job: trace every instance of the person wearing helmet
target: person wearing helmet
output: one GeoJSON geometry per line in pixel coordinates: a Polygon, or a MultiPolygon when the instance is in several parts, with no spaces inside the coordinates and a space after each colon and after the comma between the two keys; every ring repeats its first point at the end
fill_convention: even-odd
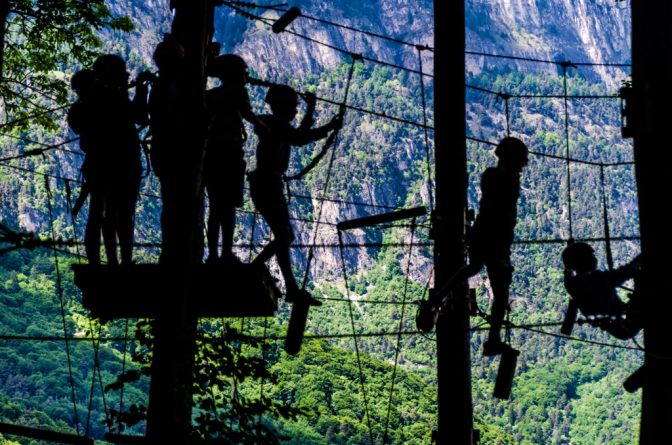
{"type": "Polygon", "coordinates": [[[641,322],[638,315],[639,309],[635,292],[628,303],[624,302],[617,294],[616,289],[628,280],[637,278],[641,269],[639,256],[623,266],[609,271],[598,270],[597,263],[593,248],[589,244],[582,242],[576,242],[569,245],[562,253],[562,260],[565,268],[564,277],[564,284],[567,291],[583,315],[590,318],[603,317],[596,324],[619,339],[631,338],[641,329],[641,322]]]}
{"type": "Polygon", "coordinates": [[[306,291],[299,288],[291,268],[289,247],[294,238],[294,233],[290,223],[288,206],[283,193],[283,178],[289,166],[291,146],[302,146],[327,137],[330,132],[341,128],[342,118],[340,114],[324,126],[311,128],[313,121],[312,113],[315,105],[315,95],[307,95],[308,109],[299,127],[293,127],[292,122],[297,115],[298,95],[294,89],[286,85],[272,85],[267,92],[266,100],[272,111],[272,115],[261,115],[260,120],[266,125],[254,127],[259,139],[256,154],[256,169],[249,176],[251,197],[255,206],[269,225],[274,237],[273,241],[266,246],[253,262],[262,264],[275,255],[286,285],[286,300],[290,302],[300,301],[312,305],[318,306],[322,303],[315,299],[306,291]]]}
{"type": "Polygon", "coordinates": [[[247,90],[245,86],[248,82],[248,66],[240,56],[233,54],[226,54],[214,58],[208,69],[208,74],[219,79],[221,85],[206,92],[206,107],[209,121],[204,168],[204,179],[209,201],[209,216],[207,224],[208,263],[214,263],[221,259],[234,262],[236,258],[232,252],[233,238],[235,226],[235,208],[243,205],[244,176],[246,168],[243,145],[247,137],[243,123],[243,119],[257,126],[263,126],[252,110],[247,90]],[[222,252],[220,257],[218,248],[220,231],[222,235],[222,252]]]}
{"type": "Polygon", "coordinates": [[[513,137],[506,137],[500,141],[495,150],[495,154],[498,158],[498,166],[486,168],[481,179],[481,199],[479,203],[479,213],[467,240],[469,252],[469,264],[457,272],[442,289],[432,294],[428,300],[422,302],[415,322],[421,331],[431,331],[435,325],[442,300],[456,287],[486,267],[493,295],[491,308],[489,336],[484,345],[483,355],[490,356],[501,354],[507,346],[501,341],[500,332],[509,299],[509,289],[512,279],[513,268],[510,261],[510,253],[517,216],[517,204],[520,192],[520,175],[523,169],[528,163],[528,149],[522,141],[513,137]]]}

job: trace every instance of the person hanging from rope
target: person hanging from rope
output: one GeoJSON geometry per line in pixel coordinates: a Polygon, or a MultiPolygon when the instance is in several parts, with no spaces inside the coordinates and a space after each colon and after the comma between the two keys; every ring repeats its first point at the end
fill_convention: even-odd
{"type": "MultiPolygon", "coordinates": [[[[294,233],[290,223],[288,205],[283,192],[283,177],[289,166],[291,147],[305,145],[324,138],[341,128],[343,116],[341,112],[324,126],[312,128],[315,103],[315,95],[306,95],[307,111],[298,129],[291,124],[297,113],[298,95],[294,89],[286,85],[272,85],[267,92],[266,100],[273,114],[260,116],[260,120],[264,123],[266,127],[256,126],[255,131],[259,138],[256,154],[256,169],[249,173],[250,191],[253,203],[270,227],[274,238],[254,260],[254,264],[263,264],[275,254],[285,282],[286,290],[286,301],[291,302],[301,301],[310,305],[319,306],[321,302],[313,298],[307,291],[300,289],[292,272],[290,258],[290,245],[294,238],[294,233]]],[[[296,179],[309,171],[305,167],[300,174],[291,179],[296,179]]],[[[325,148],[318,155],[318,159],[324,155],[325,148]]],[[[314,161],[308,165],[312,168],[318,162],[314,161]]]]}
{"type": "Polygon", "coordinates": [[[575,242],[566,247],[562,253],[562,258],[565,269],[564,274],[564,284],[567,291],[583,315],[592,321],[592,325],[603,329],[618,339],[629,339],[635,336],[642,327],[641,314],[641,300],[636,292],[632,293],[630,300],[626,304],[617,294],[616,289],[630,279],[635,279],[639,276],[641,269],[639,256],[625,265],[613,270],[598,270],[594,250],[589,244],[582,242],[575,242]]]}
{"type": "Polygon", "coordinates": [[[510,261],[511,248],[517,217],[517,204],[520,192],[520,175],[523,169],[528,163],[528,149],[522,141],[513,137],[506,137],[500,141],[495,150],[495,154],[498,158],[498,166],[485,169],[481,179],[481,196],[478,215],[467,240],[469,255],[469,264],[456,272],[442,289],[432,294],[428,300],[421,302],[416,321],[419,330],[428,332],[433,329],[443,302],[456,287],[486,267],[492,290],[492,302],[489,320],[490,326],[488,339],[484,345],[483,354],[487,356],[500,355],[507,347],[501,340],[500,333],[509,300],[509,289],[512,279],[513,268],[510,261]]]}
{"type": "MultiPolygon", "coordinates": [[[[91,136],[89,163],[87,167],[92,198],[90,206],[96,206],[95,211],[90,213],[85,238],[87,256],[92,264],[100,263],[99,245],[101,224],[108,264],[116,266],[119,262],[117,256],[117,239],[118,237],[122,264],[131,264],[132,253],[135,205],[138,196],[141,172],[140,147],[135,123],[141,119],[136,107],[130,101],[127,93],[128,79],[125,62],[117,55],[101,55],[93,64],[93,72],[95,76],[95,84],[91,97],[87,127],[84,133],[91,136]]],[[[136,92],[142,96],[144,86],[138,85],[136,92]]]]}
{"type": "Polygon", "coordinates": [[[247,136],[243,123],[244,119],[262,129],[266,124],[258,119],[252,110],[247,90],[245,86],[248,82],[248,68],[246,63],[240,56],[233,54],[226,54],[215,57],[208,69],[209,75],[217,78],[221,81],[221,85],[206,92],[206,106],[209,122],[207,137],[204,171],[204,179],[209,201],[209,214],[207,226],[208,256],[207,263],[215,263],[221,259],[229,263],[238,261],[232,251],[235,224],[236,208],[242,206],[243,202],[244,179],[246,167],[243,146],[247,136]],[[218,249],[220,230],[222,235],[222,246],[221,257],[218,249]]]}

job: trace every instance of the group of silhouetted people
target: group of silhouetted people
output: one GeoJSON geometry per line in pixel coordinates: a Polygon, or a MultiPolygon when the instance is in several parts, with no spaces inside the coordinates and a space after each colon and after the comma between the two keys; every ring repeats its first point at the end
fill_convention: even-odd
{"type": "MultiPolygon", "coordinates": [[[[183,89],[185,50],[179,43],[167,38],[157,46],[154,56],[159,75],[142,72],[135,81],[136,92],[132,102],[128,97],[129,78],[124,61],[119,56],[105,55],[98,58],[92,68],[79,71],[72,77],[72,88],[79,95],[68,114],[70,126],[80,137],[80,146],[86,157],[81,167],[84,183],[75,210],[90,196],[85,238],[86,253],[91,264],[100,264],[100,239],[102,234],[108,264],[119,265],[118,246],[121,265],[132,263],[134,216],[141,178],[141,149],[136,125],[149,125],[151,136],[151,164],[160,182],[162,201],[162,262],[168,263],[187,254],[180,246],[189,230],[177,223],[199,197],[202,186],[195,193],[185,181],[185,157],[198,156],[202,150],[190,151],[193,139],[188,126],[189,103],[183,89]]],[[[249,80],[247,63],[237,55],[227,54],[213,58],[207,66],[207,74],[220,80],[220,86],[206,91],[203,123],[203,184],[210,201],[207,228],[208,264],[233,264],[239,261],[232,251],[237,207],[242,206],[246,167],[243,147],[247,137],[243,121],[251,122],[259,140],[256,152],[256,169],[248,174],[252,201],[271,229],[274,238],[252,263],[263,264],[275,255],[284,280],[287,300],[317,305],[321,303],[298,286],[291,268],[290,245],[294,238],[284,188],[292,147],[317,141],[340,129],[342,122],[341,112],[324,126],[314,128],[315,95],[305,94],[306,112],[299,127],[291,125],[297,114],[299,94],[290,86],[274,84],[269,87],[265,100],[272,114],[256,116],[252,108],[246,87],[249,80]]],[[[482,175],[479,213],[467,239],[469,262],[442,287],[421,303],[416,321],[419,329],[426,331],[433,329],[440,312],[459,285],[486,267],[493,294],[489,334],[482,353],[487,356],[498,355],[510,347],[502,342],[500,334],[508,304],[513,271],[510,259],[517,216],[521,172],[528,162],[528,147],[516,137],[505,137],[493,152],[498,158],[497,166],[486,169],[482,175]]],[[[598,272],[592,247],[584,243],[573,243],[563,253],[566,288],[584,315],[611,314],[613,319],[628,319],[629,325],[604,328],[618,336],[625,336],[637,331],[636,305],[623,303],[615,293],[615,287],[637,274],[638,262],[610,272],[598,272]]],[[[320,153],[302,173],[313,167],[324,153],[320,153]]]]}
{"type": "MultiPolygon", "coordinates": [[[[517,204],[520,193],[520,177],[522,170],[528,163],[528,149],[522,141],[513,137],[505,137],[496,147],[495,154],[498,158],[498,166],[486,168],[481,179],[481,196],[478,215],[466,239],[470,262],[455,273],[443,287],[432,292],[427,300],[421,301],[416,320],[418,329],[427,332],[433,329],[443,308],[453,299],[456,288],[486,267],[492,291],[491,311],[488,317],[489,327],[488,337],[483,346],[483,356],[499,355],[513,348],[501,340],[501,331],[509,302],[509,292],[514,269],[510,260],[517,215],[517,204]]],[[[596,321],[594,325],[621,339],[631,338],[641,330],[640,299],[635,292],[627,304],[617,296],[616,289],[626,281],[638,277],[640,266],[639,257],[623,267],[608,271],[598,270],[594,251],[590,245],[582,242],[570,242],[562,255],[565,271],[565,288],[584,316],[596,321]]]]}
{"type": "Polygon", "coordinates": [[[112,55],[103,55],[96,60],[91,70],[82,70],[72,77],[72,86],[79,98],[71,107],[68,116],[69,125],[80,137],[80,146],[85,155],[82,170],[85,185],[78,206],[86,195],[90,195],[89,214],[84,240],[88,260],[93,264],[100,263],[100,237],[102,232],[108,264],[118,265],[117,239],[121,264],[131,264],[132,254],[135,209],[141,178],[141,150],[136,125],[141,118],[135,105],[128,98],[128,74],[125,63],[120,57],[112,55]]]}
{"type": "MultiPolygon", "coordinates": [[[[193,202],[199,200],[184,178],[185,158],[194,155],[194,138],[188,125],[189,101],[184,92],[186,51],[179,43],[168,37],[157,46],[154,56],[159,75],[142,72],[135,81],[135,96],[131,102],[128,95],[129,81],[124,61],[116,55],[103,55],[96,60],[91,70],[83,69],[72,77],[72,87],[79,97],[69,111],[69,125],[80,137],[80,146],[86,157],[81,168],[84,182],[76,210],[90,196],[85,242],[87,256],[91,264],[100,264],[100,239],[102,234],[108,264],[118,265],[117,250],[118,244],[122,265],[132,263],[134,214],[141,178],[141,149],[136,125],[148,125],[151,136],[150,162],[160,182],[162,201],[162,250],[160,263],[178,262],[187,252],[180,248],[189,229],[176,222],[184,219],[182,213],[193,210],[193,202]]],[[[299,94],[287,85],[270,85],[265,100],[271,109],[271,115],[256,116],[247,93],[248,67],[242,58],[232,53],[211,58],[205,73],[220,80],[220,85],[206,91],[203,122],[203,145],[202,176],[196,195],[205,189],[209,202],[207,229],[208,263],[225,265],[239,262],[232,251],[237,207],[242,206],[246,167],[243,147],[247,137],[243,120],[252,123],[259,140],[256,169],[248,174],[252,201],[271,229],[274,237],[252,264],[261,265],[275,255],[285,282],[287,300],[317,305],[321,303],[299,287],[292,272],[290,260],[290,245],[294,238],[283,183],[289,164],[291,147],[319,140],[341,127],[342,118],[340,114],[322,127],[312,128],[316,96],[308,94],[306,115],[298,128],[291,125],[297,113],[299,94]]]]}

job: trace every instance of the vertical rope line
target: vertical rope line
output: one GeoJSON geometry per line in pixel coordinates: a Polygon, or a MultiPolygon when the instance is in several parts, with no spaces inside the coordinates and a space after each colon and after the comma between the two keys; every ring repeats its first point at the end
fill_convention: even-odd
{"type": "MultiPolygon", "coordinates": [[[[93,368],[87,413],[84,436],[88,436],[90,428],[91,418],[93,407],[93,400],[95,393],[96,375],[98,375],[101,385],[101,392],[103,392],[102,387],[102,379],[100,375],[99,356],[100,331],[96,339],[95,331],[90,313],[88,316],[89,327],[92,336],[93,368]]],[[[73,238],[76,240],[75,247],[78,265],[82,263],[82,259],[77,232],[77,227],[75,217],[72,212],[72,192],[69,179],[65,179],[64,182],[66,193],[67,204],[70,215],[70,220],[73,231],[73,238]]],[[[103,403],[106,420],[109,420],[105,399],[103,394],[103,403]]]]}
{"type": "Polygon", "coordinates": [[[569,129],[568,97],[567,76],[567,67],[569,66],[569,62],[562,65],[563,75],[563,89],[564,111],[565,140],[566,144],[566,156],[567,178],[568,218],[569,216],[569,238],[573,239],[573,224],[572,205],[571,182],[571,171],[570,152],[569,129]]]}
{"type": "MultiPolygon", "coordinates": [[[[321,218],[325,200],[326,199],[331,176],[332,169],[338,144],[338,133],[334,140],[333,146],[326,173],[325,183],[322,192],[322,197],[319,204],[317,216],[313,231],[311,245],[308,252],[308,256],[302,284],[301,289],[305,289],[307,284],[310,266],[314,257],[314,249],[312,246],[315,244],[320,225],[321,218]]],[[[358,58],[353,55],[349,69],[345,87],[344,98],[342,104],[346,106],[354,71],[355,64],[358,58]]]]}
{"type": "MultiPolygon", "coordinates": [[[[262,361],[266,364],[266,349],[268,345],[267,333],[268,323],[268,317],[264,317],[263,337],[262,348],[262,361]]],[[[259,392],[259,397],[261,403],[265,395],[264,387],[265,383],[265,375],[262,375],[259,392]]],[[[259,413],[257,427],[260,431],[262,420],[262,413],[259,413]]]]}
{"type": "Polygon", "coordinates": [[[600,165],[600,175],[601,193],[601,197],[603,209],[603,219],[604,229],[605,245],[606,257],[608,269],[612,271],[614,266],[613,261],[612,247],[611,243],[608,210],[608,200],[605,186],[604,165],[600,165]]]}
{"type": "Polygon", "coordinates": [[[343,273],[349,312],[353,335],[352,336],[354,343],[359,373],[360,384],[361,386],[364,403],[365,413],[369,435],[371,445],[374,445],[374,440],[369,411],[367,394],[365,385],[362,365],[360,355],[352,306],[352,302],[350,295],[347,271],[344,254],[344,245],[342,237],[342,232],[338,229],[339,249],[342,265],[342,271],[343,273]]]}
{"type": "MultiPolygon", "coordinates": [[[[126,368],[126,361],[128,341],[128,332],[129,324],[128,319],[125,319],[125,330],[123,347],[122,364],[122,370],[121,375],[123,376],[125,372],[126,368]]],[[[120,390],[119,413],[122,414],[124,407],[124,392],[125,386],[123,383],[120,390]]],[[[119,415],[117,429],[118,433],[122,433],[122,419],[119,415]]]]}
{"type": "Polygon", "coordinates": [[[418,52],[419,76],[421,99],[423,114],[423,123],[424,137],[427,177],[426,175],[428,195],[429,199],[430,213],[433,212],[434,207],[434,203],[432,187],[433,185],[431,171],[431,161],[430,146],[428,130],[427,108],[426,103],[424,80],[423,71],[422,51],[427,48],[423,46],[415,46],[418,52]]]}
{"type": "Polygon", "coordinates": [[[405,280],[404,281],[404,288],[400,313],[400,318],[395,352],[394,365],[390,387],[390,391],[383,438],[383,444],[387,443],[392,404],[399,357],[401,348],[402,334],[406,305],[411,263],[416,226],[416,218],[414,217],[411,224],[411,237],[409,246],[405,280]]]}
{"type": "Polygon", "coordinates": [[[58,252],[55,245],[56,236],[55,233],[53,209],[52,201],[53,197],[50,186],[49,178],[45,176],[45,189],[47,197],[47,204],[49,219],[54,260],[56,276],[56,284],[64,333],[69,379],[75,424],[77,434],[80,435],[80,426],[79,415],[77,407],[72,365],[71,353],[67,327],[63,290],[58,252]]]}
{"type": "Polygon", "coordinates": [[[510,111],[509,104],[510,96],[508,96],[504,98],[506,126],[506,134],[508,138],[510,135],[510,111]]]}

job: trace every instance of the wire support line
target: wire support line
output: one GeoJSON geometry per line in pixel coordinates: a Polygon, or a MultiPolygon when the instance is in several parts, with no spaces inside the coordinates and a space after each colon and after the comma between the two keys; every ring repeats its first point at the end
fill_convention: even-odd
{"type": "Polygon", "coordinates": [[[338,230],[339,250],[344,283],[346,291],[346,297],[349,302],[348,305],[348,310],[352,332],[352,337],[354,344],[355,350],[359,373],[360,386],[361,386],[369,436],[371,445],[374,445],[373,429],[372,429],[368,403],[367,393],[364,378],[363,368],[360,355],[358,338],[356,334],[355,320],[354,316],[352,300],[350,294],[347,269],[345,259],[342,235],[342,231],[338,230]]]}
{"type": "Polygon", "coordinates": [[[80,151],[63,148],[62,145],[67,145],[67,143],[74,142],[78,141],[81,138],[77,137],[68,140],[64,140],[63,143],[50,144],[48,143],[37,141],[27,138],[7,133],[0,133],[0,136],[4,137],[8,137],[17,140],[30,144],[38,145],[50,149],[57,149],[61,151],[83,157],[85,154],[80,151]]]}
{"type": "MultiPolygon", "coordinates": [[[[42,155],[48,151],[58,149],[65,145],[67,145],[80,139],[78,138],[73,138],[51,145],[46,145],[42,148],[29,150],[23,153],[16,155],[4,158],[0,158],[0,164],[8,161],[31,157],[31,156],[35,156],[42,155]]],[[[36,142],[32,143],[43,145],[42,143],[36,142]]]]}
{"type": "MultiPolygon", "coordinates": [[[[566,244],[568,240],[567,238],[551,238],[549,239],[524,239],[514,240],[513,244],[521,245],[542,244],[566,244]]],[[[608,238],[612,241],[639,241],[641,238],[638,236],[619,236],[608,238]]],[[[580,238],[575,238],[575,241],[590,242],[602,242],[607,241],[605,237],[584,238],[578,237],[580,238]]]]}
{"type": "MultiPolygon", "coordinates": [[[[33,336],[23,335],[1,334],[0,341],[17,341],[40,342],[62,342],[66,341],[75,342],[87,342],[98,341],[101,343],[120,343],[125,341],[126,337],[117,337],[67,336],[33,336]]],[[[417,331],[396,331],[370,332],[356,333],[357,337],[368,337],[372,338],[379,337],[390,337],[399,335],[399,334],[407,336],[419,335],[423,332],[417,331]]],[[[341,339],[349,339],[354,335],[350,333],[319,334],[306,333],[304,338],[316,340],[341,339]]],[[[284,341],[287,336],[281,335],[268,335],[266,336],[246,336],[250,339],[260,341],[266,340],[271,341],[284,341]]],[[[196,336],[199,341],[211,342],[220,341],[221,343],[221,338],[216,338],[204,335],[196,336]]]]}
{"type": "MultiPolygon", "coordinates": [[[[496,91],[478,86],[468,84],[464,86],[468,89],[492,95],[502,99],[535,99],[539,98],[558,99],[563,99],[566,97],[561,94],[514,94],[500,91],[496,91]]],[[[579,100],[584,99],[603,99],[607,100],[620,99],[619,94],[593,95],[585,95],[580,94],[576,95],[567,95],[567,99],[575,99],[579,100]]]]}
{"type": "MultiPolygon", "coordinates": [[[[402,39],[389,36],[375,32],[361,29],[313,16],[301,12],[300,17],[312,21],[347,30],[394,43],[429,51],[434,51],[434,48],[428,45],[410,42],[402,39]]],[[[289,9],[281,7],[264,7],[267,9],[271,9],[285,12],[289,9]]],[[[239,5],[240,6],[247,6],[252,7],[252,4],[245,5],[241,2],[225,2],[239,5]]]]}
{"type": "Polygon", "coordinates": [[[44,115],[53,113],[70,107],[72,104],[68,104],[50,109],[44,110],[40,112],[11,121],[0,124],[0,131],[6,127],[11,127],[16,125],[25,121],[30,121],[44,115]]]}
{"type": "Polygon", "coordinates": [[[561,66],[566,65],[597,67],[597,66],[606,67],[631,67],[632,63],[612,63],[590,62],[555,61],[535,58],[507,55],[496,54],[466,50],[464,55],[473,56],[495,58],[521,61],[556,65],[561,66]]]}
{"type": "MultiPolygon", "coordinates": [[[[402,297],[402,302],[400,312],[400,317],[398,327],[399,333],[403,329],[405,313],[407,305],[408,288],[410,281],[410,276],[411,258],[413,251],[413,243],[415,235],[415,227],[416,218],[414,217],[412,221],[410,244],[407,259],[407,264],[404,281],[404,287],[402,297]]],[[[394,395],[394,391],[398,367],[399,357],[401,353],[402,341],[402,336],[398,335],[395,349],[394,366],[390,386],[390,390],[385,425],[383,439],[383,444],[387,443],[391,413],[394,395]]]]}
{"type": "MultiPolygon", "coordinates": [[[[396,64],[365,56],[331,44],[319,40],[289,29],[285,29],[283,32],[324,47],[346,55],[352,56],[365,61],[381,65],[407,72],[421,75],[433,78],[434,74],[423,73],[418,70],[396,64]]],[[[258,21],[270,27],[272,26],[272,21],[251,13],[229,3],[225,3],[226,5],[247,18],[258,21]]]]}
{"type": "Polygon", "coordinates": [[[379,209],[399,210],[406,208],[402,206],[397,206],[386,204],[368,203],[366,202],[347,200],[335,198],[315,196],[298,194],[292,193],[292,198],[294,199],[313,200],[329,202],[346,205],[350,205],[363,207],[367,207],[379,209]]]}
{"type": "MultiPolygon", "coordinates": [[[[634,161],[601,162],[578,159],[560,155],[557,155],[534,151],[529,151],[530,155],[546,158],[559,160],[567,162],[588,165],[599,167],[612,167],[630,165],[635,165],[634,161]]],[[[469,141],[491,146],[496,147],[498,143],[470,136],[465,138],[469,141]]]]}
{"type": "MultiPolygon", "coordinates": [[[[357,304],[370,304],[393,305],[404,305],[413,304],[417,305],[420,302],[409,302],[386,300],[378,300],[356,299],[357,304]]],[[[341,302],[347,303],[350,301],[343,298],[323,297],[314,297],[317,299],[322,301],[326,301],[341,302]]]]}
{"type": "MultiPolygon", "coordinates": [[[[343,106],[350,110],[367,114],[390,120],[412,126],[429,130],[434,130],[434,127],[428,124],[424,124],[419,122],[390,115],[384,112],[380,112],[360,107],[353,105],[347,105],[347,104],[343,106]]],[[[317,97],[317,101],[318,100],[322,102],[340,106],[340,103],[331,99],[326,98],[322,97],[317,97]]]]}
{"type": "Polygon", "coordinates": [[[586,339],[547,331],[533,327],[523,326],[512,326],[512,328],[519,329],[539,334],[586,344],[607,347],[617,349],[634,350],[646,353],[646,351],[634,346],[622,345],[608,342],[604,342],[586,339]]]}
{"type": "MultiPolygon", "coordinates": [[[[56,275],[56,290],[60,308],[60,312],[64,335],[65,338],[69,337],[68,332],[65,309],[64,293],[63,289],[59,257],[57,251],[53,249],[54,264],[56,275]]],[[[67,361],[69,381],[74,419],[77,435],[80,435],[80,422],[76,400],[75,385],[74,381],[71,351],[69,342],[65,339],[65,346],[67,361]]],[[[55,228],[53,210],[53,196],[48,178],[45,178],[44,186],[47,196],[47,208],[52,241],[56,241],[55,232],[55,228]]]]}

